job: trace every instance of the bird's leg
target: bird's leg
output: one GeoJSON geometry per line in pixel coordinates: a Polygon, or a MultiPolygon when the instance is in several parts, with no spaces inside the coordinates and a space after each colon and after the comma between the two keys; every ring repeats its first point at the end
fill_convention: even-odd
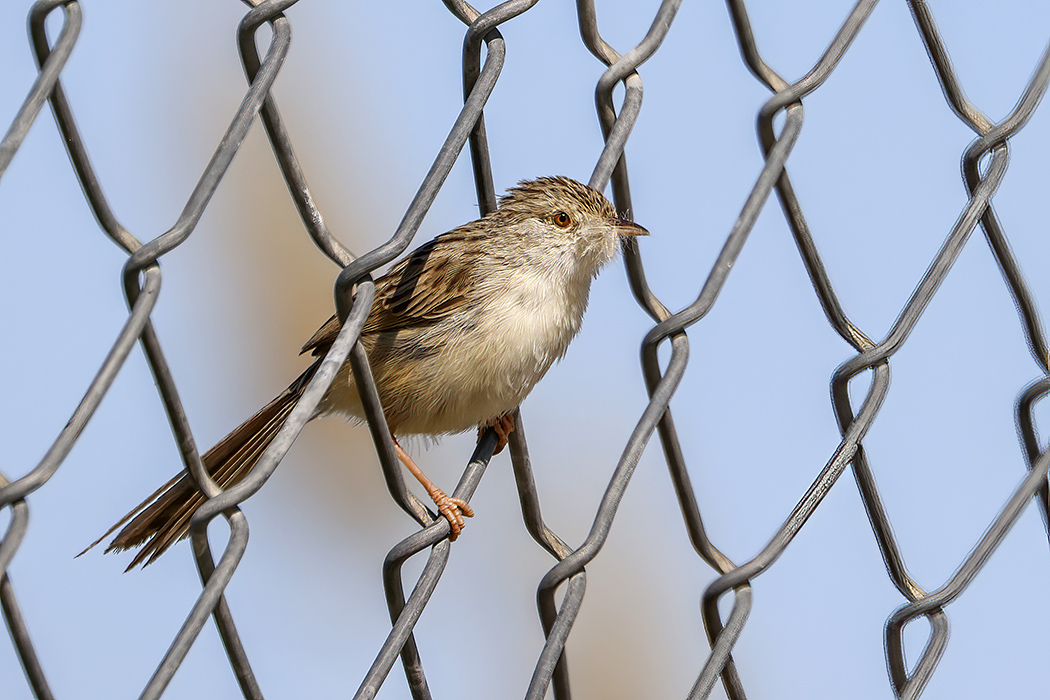
{"type": "Polygon", "coordinates": [[[502,414],[490,423],[478,426],[478,443],[480,441],[484,432],[488,427],[492,427],[498,436],[498,441],[496,447],[494,448],[493,455],[499,454],[505,448],[508,443],[507,439],[509,435],[515,428],[513,417],[509,414],[502,414]]]}
{"type": "Polygon", "coordinates": [[[512,414],[503,414],[493,420],[490,425],[483,427],[479,427],[478,437],[479,441],[484,431],[485,427],[492,427],[498,436],[498,442],[493,452],[493,455],[499,454],[508,444],[508,435],[516,429],[512,414]]]}
{"type": "Polygon", "coordinates": [[[455,541],[465,525],[464,517],[473,517],[474,513],[471,507],[462,499],[450,497],[432,482],[414,462],[392,435],[396,454],[403,464],[422,485],[437,507],[441,515],[449,521],[450,527],[450,541],[455,541]]]}

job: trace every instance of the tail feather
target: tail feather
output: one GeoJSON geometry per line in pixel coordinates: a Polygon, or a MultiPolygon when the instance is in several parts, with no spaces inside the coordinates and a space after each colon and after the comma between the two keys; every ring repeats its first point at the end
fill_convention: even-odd
{"type": "MultiPolygon", "coordinates": [[[[191,515],[207,500],[196,488],[188,475],[183,473],[169,481],[136,507],[84,551],[92,548],[116,530],[122,528],[105,551],[110,552],[142,547],[126,570],[150,564],[173,544],[188,536],[191,515]]],[[[316,362],[285,391],[238,427],[202,456],[204,466],[213,479],[224,489],[242,480],[252,469],[285,422],[301,396],[307,382],[317,367],[316,362]]]]}
{"type": "MultiPolygon", "coordinates": [[[[250,472],[283,425],[300,396],[287,392],[270,404],[278,404],[273,415],[258,415],[262,421],[256,430],[249,430],[247,441],[237,446],[234,452],[226,459],[219,462],[213,477],[219,485],[225,489],[240,481],[250,472]]],[[[192,515],[206,500],[187,479],[187,485],[192,493],[175,502],[176,507],[133,560],[129,567],[133,568],[141,563],[150,564],[173,544],[187,536],[192,515]]]]}

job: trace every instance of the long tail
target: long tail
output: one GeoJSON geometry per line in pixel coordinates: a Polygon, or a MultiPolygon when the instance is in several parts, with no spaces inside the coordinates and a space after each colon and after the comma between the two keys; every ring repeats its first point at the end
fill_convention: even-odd
{"type": "MultiPolygon", "coordinates": [[[[137,547],[142,547],[126,570],[150,564],[173,544],[188,535],[191,516],[206,499],[196,488],[188,475],[183,472],[166,483],[136,507],[81,553],[88,551],[116,530],[122,528],[105,551],[121,551],[137,547]]],[[[318,360],[285,391],[234,430],[202,456],[202,460],[208,472],[221,487],[226,488],[242,480],[252,469],[288,418],[318,366],[318,360]]]]}

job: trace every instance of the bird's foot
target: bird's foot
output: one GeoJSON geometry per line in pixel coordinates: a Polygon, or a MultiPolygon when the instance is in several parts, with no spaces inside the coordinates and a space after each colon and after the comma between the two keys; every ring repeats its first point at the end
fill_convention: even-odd
{"type": "Polygon", "coordinates": [[[440,514],[448,520],[450,527],[449,541],[455,541],[465,525],[464,517],[473,517],[474,513],[472,509],[465,500],[448,496],[441,490],[435,487],[429,494],[437,507],[440,514]]]}
{"type": "Polygon", "coordinates": [[[502,414],[487,425],[478,426],[478,440],[479,442],[486,428],[492,427],[498,437],[498,441],[492,455],[499,454],[505,448],[508,443],[508,435],[516,429],[512,414],[502,414]]]}

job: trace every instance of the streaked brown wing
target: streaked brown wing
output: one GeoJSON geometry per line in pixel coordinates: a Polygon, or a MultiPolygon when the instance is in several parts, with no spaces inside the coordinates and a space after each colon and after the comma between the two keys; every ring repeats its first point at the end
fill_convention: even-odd
{"type": "Polygon", "coordinates": [[[317,330],[304,345],[301,349],[300,354],[311,351],[313,356],[320,356],[326,354],[333,343],[341,326],[337,315],[333,315],[330,319],[317,330]]]}
{"type": "MultiPolygon", "coordinates": [[[[415,250],[376,281],[376,295],[372,310],[362,330],[362,334],[376,334],[429,325],[461,311],[468,305],[479,280],[478,267],[481,252],[465,253],[462,244],[479,236],[458,229],[437,237],[415,250]]],[[[316,356],[326,353],[340,330],[338,318],[334,315],[303,346],[301,353],[309,351],[316,356]]]]}

